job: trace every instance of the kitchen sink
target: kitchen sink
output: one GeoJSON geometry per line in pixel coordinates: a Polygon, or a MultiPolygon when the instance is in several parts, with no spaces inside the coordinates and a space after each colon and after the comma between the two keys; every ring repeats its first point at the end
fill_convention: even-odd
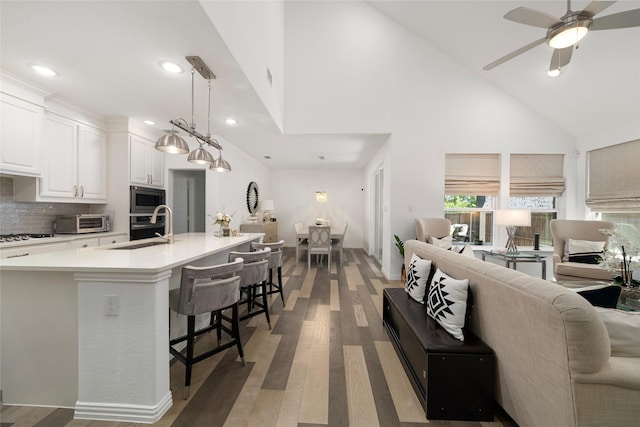
{"type": "Polygon", "coordinates": [[[135,244],[128,245],[109,248],[107,249],[114,250],[130,250],[142,248],[159,245],[164,245],[168,243],[163,241],[162,242],[158,241],[153,241],[151,242],[146,242],[135,244]]]}

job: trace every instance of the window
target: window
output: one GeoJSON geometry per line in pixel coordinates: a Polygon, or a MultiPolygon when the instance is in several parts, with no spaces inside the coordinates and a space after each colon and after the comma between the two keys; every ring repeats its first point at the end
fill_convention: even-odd
{"type": "Polygon", "coordinates": [[[500,188],[500,166],[498,154],[445,154],[445,217],[451,221],[453,229],[452,236],[455,242],[477,244],[492,243],[492,238],[494,200],[500,188]]]}
{"type": "Polygon", "coordinates": [[[565,189],[565,181],[563,173],[564,154],[510,154],[510,191],[509,208],[531,209],[531,227],[517,227],[516,246],[534,246],[534,236],[537,232],[540,237],[540,244],[549,246],[553,244],[549,225],[551,220],[557,218],[557,210],[556,199],[562,195],[565,189]]]}

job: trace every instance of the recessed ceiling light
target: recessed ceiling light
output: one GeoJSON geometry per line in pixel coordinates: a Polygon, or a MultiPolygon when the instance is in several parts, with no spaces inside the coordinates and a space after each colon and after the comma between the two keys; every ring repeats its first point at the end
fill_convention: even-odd
{"type": "Polygon", "coordinates": [[[182,73],[183,71],[182,67],[175,63],[168,61],[162,61],[161,60],[160,65],[165,71],[176,74],[178,73],[182,73]]]}
{"type": "Polygon", "coordinates": [[[49,77],[53,77],[58,75],[58,73],[48,67],[36,64],[31,64],[30,67],[31,69],[40,74],[49,77]]]}
{"type": "Polygon", "coordinates": [[[155,125],[155,122],[151,120],[144,120],[144,123],[151,126],[151,125],[155,125]]]}
{"type": "Polygon", "coordinates": [[[236,125],[238,123],[236,119],[232,118],[226,118],[225,121],[226,124],[231,125],[236,125]]]}

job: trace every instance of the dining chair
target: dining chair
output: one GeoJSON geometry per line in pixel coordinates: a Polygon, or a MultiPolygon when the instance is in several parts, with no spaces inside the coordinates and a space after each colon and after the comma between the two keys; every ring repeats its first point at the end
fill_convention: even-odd
{"type": "Polygon", "coordinates": [[[348,225],[348,223],[345,223],[342,231],[340,237],[331,239],[332,243],[332,248],[338,251],[340,256],[340,264],[344,266],[343,246],[346,233],[348,225]]]}
{"type": "Polygon", "coordinates": [[[268,268],[269,270],[269,277],[267,285],[269,286],[269,290],[266,293],[270,295],[275,293],[279,293],[284,307],[285,305],[285,301],[283,293],[282,274],[283,254],[284,240],[273,243],[263,243],[251,242],[251,250],[260,250],[268,247],[271,251],[268,268]],[[276,285],[273,280],[273,271],[276,270],[278,283],[276,285]]]}
{"type": "Polygon", "coordinates": [[[233,262],[209,267],[203,267],[185,266],[182,270],[180,287],[169,291],[169,308],[181,315],[187,316],[187,331],[186,335],[169,340],[169,352],[186,366],[184,399],[189,398],[192,366],[196,363],[235,345],[238,351],[243,367],[245,364],[239,329],[238,303],[240,298],[240,288],[241,272],[243,268],[243,258],[236,258],[233,262]],[[194,357],[194,349],[195,337],[215,329],[217,333],[217,346],[194,357]],[[195,325],[196,314],[212,313],[209,325],[196,330],[195,325]],[[186,340],[186,354],[173,347],[186,340]],[[222,330],[230,336],[231,340],[221,344],[222,330]],[[222,310],[232,308],[232,318],[223,316],[222,310]],[[222,320],[229,322],[229,326],[223,324],[222,320]]]}
{"type": "Polygon", "coordinates": [[[304,224],[301,222],[297,222],[294,224],[294,228],[296,235],[296,264],[298,263],[299,259],[300,252],[308,251],[308,230],[305,230],[304,224]]]}
{"type": "Polygon", "coordinates": [[[331,267],[331,250],[332,252],[330,226],[318,226],[312,225],[309,226],[308,255],[308,268],[311,269],[311,255],[327,255],[328,259],[328,266],[329,272],[331,267]]]}

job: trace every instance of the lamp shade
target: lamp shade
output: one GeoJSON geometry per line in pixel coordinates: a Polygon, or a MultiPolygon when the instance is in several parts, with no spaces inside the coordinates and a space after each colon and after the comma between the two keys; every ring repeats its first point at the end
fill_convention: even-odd
{"type": "Polygon", "coordinates": [[[185,154],[189,152],[189,147],[185,140],[178,136],[175,131],[171,131],[158,139],[155,145],[155,149],[161,151],[173,154],[185,154]]]}
{"type": "Polygon", "coordinates": [[[274,204],[273,200],[264,200],[262,203],[262,207],[263,211],[273,211],[274,209],[274,204]]]}
{"type": "Polygon", "coordinates": [[[501,226],[531,226],[531,211],[527,209],[499,209],[494,212],[495,218],[495,224],[501,226]]]}

